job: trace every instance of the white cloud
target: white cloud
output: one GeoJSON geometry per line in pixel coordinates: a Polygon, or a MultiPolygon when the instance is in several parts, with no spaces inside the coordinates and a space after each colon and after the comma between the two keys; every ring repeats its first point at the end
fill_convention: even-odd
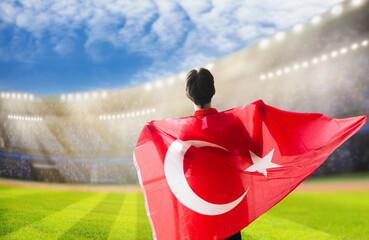
{"type": "MultiPolygon", "coordinates": [[[[191,67],[243,47],[275,32],[289,28],[295,23],[308,21],[312,16],[324,12],[341,0],[303,0],[299,1],[271,0],[260,1],[256,0],[241,1],[235,0],[144,0],[140,1],[132,0],[121,1],[117,0],[86,0],[82,1],[72,0],[56,0],[52,1],[32,0],[3,0],[0,4],[0,19],[4,22],[31,33],[35,39],[43,39],[44,33],[53,36],[52,44],[55,51],[62,55],[68,54],[73,47],[73,38],[65,37],[76,31],[82,31],[86,34],[87,38],[84,44],[86,52],[96,61],[103,61],[104,52],[96,48],[101,45],[108,44],[116,48],[123,48],[127,51],[139,53],[154,59],[152,71],[157,71],[157,67],[165,67],[165,62],[172,61],[177,61],[175,72],[183,68],[191,67]]],[[[154,77],[149,72],[147,76],[154,77]]]]}

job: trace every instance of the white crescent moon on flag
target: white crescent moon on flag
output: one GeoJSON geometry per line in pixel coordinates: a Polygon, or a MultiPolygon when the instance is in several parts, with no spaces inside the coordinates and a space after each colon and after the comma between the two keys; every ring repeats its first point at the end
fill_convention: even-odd
{"type": "Polygon", "coordinates": [[[218,145],[209,142],[193,140],[194,141],[182,141],[178,139],[169,146],[165,157],[164,168],[166,178],[169,186],[171,190],[177,199],[184,205],[190,209],[201,214],[208,215],[219,215],[225,213],[229,211],[238,205],[246,195],[248,191],[248,188],[242,196],[235,200],[229,203],[225,204],[215,204],[208,202],[204,200],[194,193],[190,187],[187,182],[184,174],[183,165],[184,157],[186,153],[190,146],[201,147],[207,146],[220,148],[228,151],[228,150],[218,145]]]}

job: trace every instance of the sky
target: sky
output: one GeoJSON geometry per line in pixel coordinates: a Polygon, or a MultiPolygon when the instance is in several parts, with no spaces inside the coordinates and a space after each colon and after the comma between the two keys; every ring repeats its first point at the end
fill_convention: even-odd
{"type": "Polygon", "coordinates": [[[79,0],[0,0],[0,92],[22,92],[48,96],[105,89],[115,89],[131,87],[161,78],[170,76],[201,66],[253,44],[279,31],[287,30],[297,23],[310,21],[313,16],[321,14],[340,2],[340,0],[250,0],[244,1],[234,0],[79,0]]]}

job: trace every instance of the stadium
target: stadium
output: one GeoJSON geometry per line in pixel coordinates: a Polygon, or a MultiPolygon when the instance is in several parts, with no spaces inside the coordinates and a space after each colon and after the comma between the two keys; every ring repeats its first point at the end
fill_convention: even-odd
{"type": "MultiPolygon", "coordinates": [[[[38,96],[32,93],[16,92],[0,92],[0,176],[5,181],[12,179],[46,182],[85,184],[131,184],[138,184],[137,174],[133,162],[132,153],[141,130],[146,122],[156,119],[183,117],[193,115],[193,106],[185,96],[185,78],[187,71],[169,77],[157,79],[139,86],[121,89],[74,93],[66,93],[59,96],[38,96]]],[[[287,111],[302,112],[318,112],[336,119],[369,114],[369,1],[352,0],[343,2],[308,22],[296,23],[292,28],[265,38],[232,54],[203,65],[214,74],[217,92],[212,103],[221,111],[250,103],[262,98],[265,103],[287,111]]],[[[317,207],[315,218],[304,220],[292,228],[299,231],[284,231],[284,225],[289,226],[295,217],[293,211],[308,211],[299,209],[298,205],[308,206],[318,199],[318,194],[304,192],[284,200],[281,207],[272,209],[273,214],[264,217],[253,225],[244,234],[252,239],[269,239],[276,234],[282,239],[368,239],[369,233],[365,226],[366,216],[358,214],[368,212],[368,188],[353,198],[352,204],[357,204],[355,210],[340,203],[336,204],[344,211],[333,222],[336,226],[320,227],[325,224],[322,219],[338,209],[330,210],[322,216],[317,207]],[[273,230],[265,230],[264,235],[253,235],[253,231],[266,228],[268,222],[276,222],[276,214],[290,214],[291,217],[273,230]],[[354,214],[350,219],[357,219],[355,230],[344,234],[339,223],[350,212],[354,214]],[[302,224],[308,225],[310,229],[303,229],[302,224]],[[317,233],[311,229],[320,229],[317,233]],[[327,236],[324,231],[332,234],[327,236]]],[[[150,226],[146,218],[142,194],[134,192],[114,193],[99,192],[92,197],[97,201],[104,199],[108,202],[97,204],[87,201],[92,193],[87,191],[62,193],[54,190],[53,195],[68,198],[68,203],[58,202],[55,207],[36,214],[35,219],[44,221],[49,212],[57,211],[77,202],[86,211],[104,211],[111,203],[114,209],[110,214],[119,223],[111,222],[106,223],[111,232],[88,233],[93,227],[88,226],[94,218],[75,226],[72,222],[84,218],[77,214],[70,225],[66,224],[64,238],[69,239],[84,237],[90,239],[151,239],[150,226]],[[127,216],[131,221],[132,226],[126,224],[127,216]],[[124,212],[123,209],[130,209],[134,212],[124,212]],[[129,202],[119,203],[123,198],[129,202]],[[85,233],[80,235],[81,227],[85,233]]],[[[358,172],[367,181],[369,166],[369,126],[367,122],[362,129],[335,151],[313,175],[319,183],[324,175],[333,178],[337,174],[358,172]]],[[[43,231],[57,222],[56,218],[28,228],[26,232],[33,238],[45,239],[60,236],[56,234],[44,235],[43,231]]],[[[0,233],[0,239],[22,239],[17,230],[33,220],[10,227],[14,222],[8,219],[0,233]]],[[[24,188],[25,193],[32,197],[32,191],[36,189],[38,196],[53,201],[49,195],[37,188],[24,188]]],[[[20,197],[13,187],[3,186],[1,192],[13,191],[14,197],[20,197]]],[[[339,193],[325,193],[328,199],[340,198],[339,193]]],[[[36,200],[28,199],[24,206],[37,204],[36,200]]]]}

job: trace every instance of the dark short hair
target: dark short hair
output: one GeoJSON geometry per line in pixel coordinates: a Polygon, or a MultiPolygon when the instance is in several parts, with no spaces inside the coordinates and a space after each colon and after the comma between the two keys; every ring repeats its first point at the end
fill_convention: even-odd
{"type": "Polygon", "coordinates": [[[210,103],[212,98],[215,93],[214,80],[214,78],[210,71],[204,68],[200,68],[199,70],[195,69],[191,70],[187,75],[186,80],[186,92],[188,96],[191,100],[193,102],[197,105],[201,105],[202,106],[208,103],[210,103]]]}

